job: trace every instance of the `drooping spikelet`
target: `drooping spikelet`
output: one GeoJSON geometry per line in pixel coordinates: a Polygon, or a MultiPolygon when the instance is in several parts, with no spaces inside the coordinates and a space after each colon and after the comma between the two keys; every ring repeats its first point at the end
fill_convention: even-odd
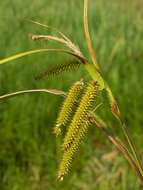
{"type": "Polygon", "coordinates": [[[67,96],[62,106],[61,111],[60,111],[56,122],[56,126],[54,128],[54,132],[57,136],[61,133],[61,129],[60,126],[62,125],[66,125],[66,124],[69,120],[70,118],[74,107],[77,102],[78,98],[83,87],[83,80],[79,80],[81,81],[76,82],[71,88],[69,91],[67,96]]]}
{"type": "Polygon", "coordinates": [[[74,156],[78,149],[79,145],[80,143],[81,145],[81,141],[85,134],[88,128],[91,124],[88,120],[87,121],[83,123],[82,128],[79,132],[76,139],[75,140],[66,151],[64,151],[62,159],[60,163],[58,174],[58,179],[62,181],[65,175],[67,175],[68,171],[69,172],[72,162],[72,161],[74,158],[74,156]]]}
{"type": "Polygon", "coordinates": [[[73,60],[67,63],[61,64],[57,66],[47,70],[45,72],[41,72],[40,74],[35,77],[35,80],[40,80],[47,76],[48,77],[49,77],[53,76],[58,75],[66,71],[68,71],[75,70],[79,68],[81,64],[82,63],[76,60],[73,60]]]}
{"type": "Polygon", "coordinates": [[[87,122],[87,119],[89,112],[90,111],[96,96],[97,96],[98,90],[98,85],[95,81],[91,81],[93,82],[90,82],[87,88],[84,96],[83,96],[79,106],[77,109],[77,110],[70,125],[67,133],[65,137],[64,142],[62,147],[63,151],[66,151],[74,142],[78,134],[79,135],[82,137],[83,134],[81,133],[84,133],[84,129],[86,132],[86,128],[89,126],[84,124],[87,122]]]}
{"type": "Polygon", "coordinates": [[[91,126],[92,122],[91,118],[90,117],[90,113],[89,113],[92,107],[94,100],[97,95],[98,91],[98,86],[96,82],[92,81],[88,86],[86,90],[85,94],[83,97],[70,125],[67,133],[65,137],[64,142],[62,147],[63,153],[63,157],[60,164],[59,169],[58,176],[59,180],[63,180],[64,176],[68,173],[69,170],[73,159],[76,152],[79,148],[79,146],[84,138],[86,134],[89,127],[91,126]]]}

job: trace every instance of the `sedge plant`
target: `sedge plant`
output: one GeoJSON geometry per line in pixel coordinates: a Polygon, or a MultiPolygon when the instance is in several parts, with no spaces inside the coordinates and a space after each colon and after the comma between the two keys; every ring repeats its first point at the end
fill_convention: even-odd
{"type": "MultiPolygon", "coordinates": [[[[63,64],[59,65],[42,73],[35,77],[36,80],[40,80],[46,76],[50,76],[57,75],[63,72],[80,69],[81,66],[85,68],[89,75],[90,75],[91,79],[88,83],[84,84],[84,79],[79,80],[72,85],[67,93],[63,91],[55,89],[34,89],[15,92],[0,96],[0,101],[14,96],[21,95],[28,93],[50,93],[54,95],[63,96],[64,100],[57,117],[53,131],[57,138],[61,135],[62,131],[66,131],[61,150],[62,156],[59,166],[58,175],[58,179],[62,181],[69,171],[72,165],[72,161],[75,157],[76,152],[78,151],[81,144],[87,134],[89,129],[93,125],[104,133],[111,143],[120,151],[127,161],[142,183],[143,183],[143,170],[141,162],[138,153],[129,133],[124,120],[120,111],[116,100],[108,84],[104,79],[93,48],[89,31],[88,20],[88,0],[84,0],[84,9],[83,20],[85,39],[90,58],[89,60],[84,56],[82,52],[66,35],[59,31],[53,28],[51,29],[56,30],[58,36],[48,35],[43,35],[31,34],[31,39],[35,41],[37,40],[54,41],[63,45],[63,49],[36,49],[14,55],[4,59],[0,60],[0,65],[1,65],[22,57],[43,52],[51,52],[68,54],[73,57],[73,61],[63,64]],[[111,132],[111,130],[104,120],[97,114],[98,104],[94,110],[95,103],[97,102],[97,98],[100,97],[103,91],[107,93],[106,99],[109,103],[111,112],[118,122],[118,126],[122,131],[124,135],[124,140],[121,140],[115,133],[111,132]]],[[[48,28],[51,28],[48,26],[34,21],[30,21],[41,26],[48,28]]]]}

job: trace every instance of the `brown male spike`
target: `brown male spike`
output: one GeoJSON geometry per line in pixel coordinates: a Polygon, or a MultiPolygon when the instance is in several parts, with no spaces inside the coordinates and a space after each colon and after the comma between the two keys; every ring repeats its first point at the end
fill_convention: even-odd
{"type": "Polygon", "coordinates": [[[58,75],[66,71],[70,71],[79,69],[79,68],[82,63],[76,60],[74,60],[70,61],[70,62],[58,65],[57,66],[52,68],[53,69],[49,69],[44,72],[42,72],[34,78],[36,79],[34,80],[40,80],[47,76],[49,77],[52,76],[58,75]]]}

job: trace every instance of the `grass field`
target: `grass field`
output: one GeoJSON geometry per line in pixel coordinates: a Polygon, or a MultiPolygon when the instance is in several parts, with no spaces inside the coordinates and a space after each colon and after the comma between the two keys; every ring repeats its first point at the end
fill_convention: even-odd
{"type": "MultiPolygon", "coordinates": [[[[58,165],[60,158],[60,147],[61,139],[55,139],[52,133],[52,128],[54,124],[58,109],[62,101],[62,97],[57,97],[50,95],[40,94],[36,95],[17,97],[0,103],[0,190],[96,190],[142,190],[141,185],[125,161],[122,157],[100,132],[92,128],[75,161],[71,172],[61,184],[56,180],[58,165]]],[[[142,127],[143,123],[143,81],[142,77],[143,67],[143,9],[142,0],[107,0],[90,0],[90,27],[92,39],[98,60],[103,70],[104,76],[111,86],[120,106],[135,142],[141,154],[143,154],[142,147],[143,140],[142,135],[143,131],[142,127]]],[[[77,43],[87,57],[88,56],[84,39],[82,19],[83,1],[70,0],[35,0],[31,2],[27,0],[22,1],[18,0],[0,0],[0,59],[14,54],[26,50],[43,47],[57,47],[57,43],[45,42],[32,42],[28,36],[30,33],[39,34],[48,34],[52,33],[27,21],[27,19],[32,19],[51,26],[56,27],[65,33],[77,43]]],[[[52,79],[46,78],[40,81],[35,81],[34,78],[40,72],[55,64],[62,63],[71,58],[62,54],[44,53],[34,55],[0,66],[0,95],[19,90],[38,88],[55,88],[67,90],[73,82],[83,77],[90,78],[82,68],[75,76],[75,72],[67,73],[52,79]]],[[[103,115],[110,125],[114,125],[114,120],[104,111],[103,115]]]]}

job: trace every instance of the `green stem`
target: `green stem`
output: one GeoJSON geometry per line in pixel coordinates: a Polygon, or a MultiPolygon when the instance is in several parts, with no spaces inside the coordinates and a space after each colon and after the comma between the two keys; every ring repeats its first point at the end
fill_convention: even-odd
{"type": "Polygon", "coordinates": [[[106,89],[107,88],[110,101],[111,105],[111,107],[116,105],[117,110],[112,110],[112,112],[114,115],[119,121],[121,125],[120,125],[125,137],[131,151],[133,155],[138,167],[141,174],[143,177],[143,170],[142,165],[137,152],[136,153],[136,149],[134,143],[133,143],[131,138],[129,134],[126,126],[125,123],[123,123],[120,113],[120,111],[113,95],[111,90],[109,86],[104,80],[101,75],[97,70],[93,64],[86,63],[85,66],[85,67],[89,73],[92,78],[98,82],[100,90],[106,89]]]}
{"type": "Polygon", "coordinates": [[[143,177],[143,170],[141,162],[138,154],[136,150],[136,148],[131,138],[127,128],[125,124],[126,123],[121,123],[121,126],[124,133],[124,137],[125,136],[131,151],[132,151],[134,157],[139,168],[141,174],[143,177]]]}
{"type": "Polygon", "coordinates": [[[92,115],[94,119],[95,123],[97,127],[98,128],[102,130],[108,138],[116,147],[124,156],[129,163],[130,165],[136,173],[139,178],[140,178],[142,183],[143,183],[143,176],[141,172],[139,167],[134,158],[126,147],[120,139],[111,133],[109,129],[106,125],[104,121],[96,114],[92,112],[92,115]]]}
{"type": "Polygon", "coordinates": [[[62,91],[53,89],[34,89],[30,90],[25,90],[11,93],[0,96],[0,100],[1,100],[13,97],[20,95],[32,93],[48,93],[56,95],[65,96],[66,96],[66,93],[62,91]]]}

